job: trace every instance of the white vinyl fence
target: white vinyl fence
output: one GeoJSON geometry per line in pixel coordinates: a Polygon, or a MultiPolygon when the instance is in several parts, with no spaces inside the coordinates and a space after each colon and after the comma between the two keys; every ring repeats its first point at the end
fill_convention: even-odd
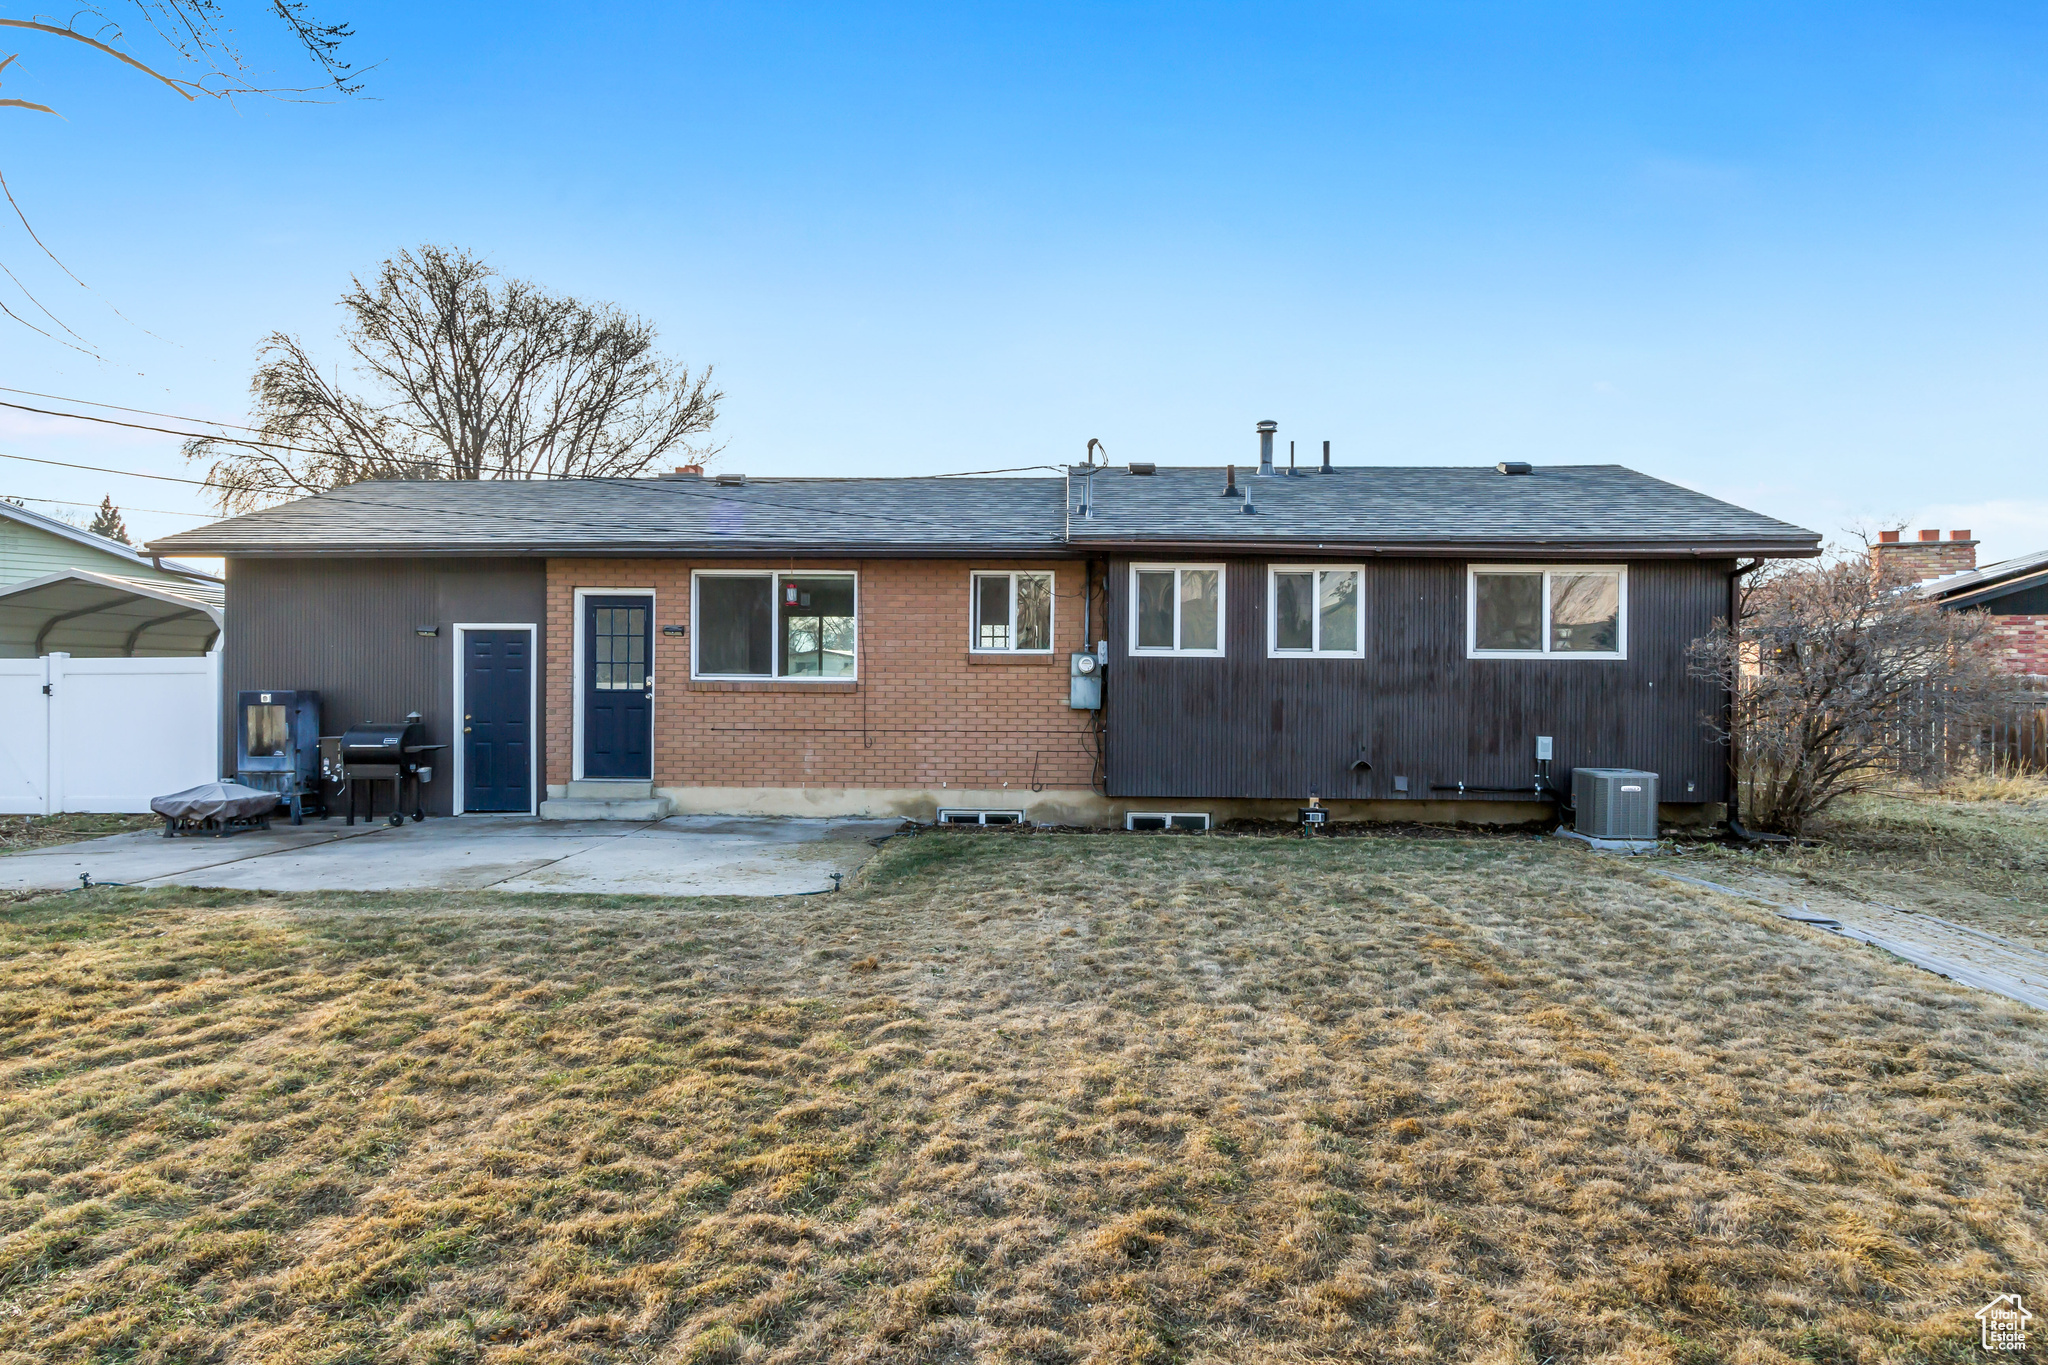
{"type": "Polygon", "coordinates": [[[219,656],[158,658],[74,658],[58,653],[34,659],[0,658],[0,814],[51,814],[67,812],[147,813],[150,799],[216,779],[219,767],[219,656]]]}

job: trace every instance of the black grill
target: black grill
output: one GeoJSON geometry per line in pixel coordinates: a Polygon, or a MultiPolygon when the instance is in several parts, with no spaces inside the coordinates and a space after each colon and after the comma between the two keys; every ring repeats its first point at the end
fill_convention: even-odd
{"type": "MultiPolygon", "coordinates": [[[[337,749],[340,773],[348,794],[348,824],[354,824],[357,784],[390,781],[394,785],[390,824],[403,824],[404,787],[408,781],[412,784],[414,821],[424,819],[419,769],[431,762],[431,755],[446,745],[426,745],[424,727],[416,719],[386,723],[360,723],[349,728],[341,737],[337,749]]],[[[369,819],[374,801],[373,787],[364,815],[369,819]]]]}

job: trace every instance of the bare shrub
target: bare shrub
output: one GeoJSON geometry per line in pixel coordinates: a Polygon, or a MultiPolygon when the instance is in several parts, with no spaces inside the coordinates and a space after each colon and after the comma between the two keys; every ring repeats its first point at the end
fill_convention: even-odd
{"type": "Polygon", "coordinates": [[[1873,568],[1867,553],[1826,561],[1769,563],[1745,582],[1733,634],[1724,620],[1692,646],[1693,668],[1735,692],[1732,736],[1723,717],[1709,721],[1720,739],[1735,743],[1738,789],[1745,820],[1758,829],[1797,834],[1837,800],[1901,778],[1925,780],[1941,777],[1960,746],[2011,691],[2012,680],[1998,669],[1986,645],[1987,622],[1981,614],[1944,611],[1911,593],[1912,577],[1873,568]]]}

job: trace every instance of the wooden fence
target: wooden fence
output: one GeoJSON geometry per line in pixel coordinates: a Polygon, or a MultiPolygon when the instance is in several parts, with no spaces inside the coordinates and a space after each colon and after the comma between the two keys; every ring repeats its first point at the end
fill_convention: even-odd
{"type": "Polygon", "coordinates": [[[1886,741],[1894,769],[1903,775],[1934,781],[1965,771],[2048,772],[2048,679],[2022,679],[2016,692],[1986,711],[1974,706],[1966,710],[1952,703],[1939,683],[1926,683],[1912,698],[1886,741]]]}

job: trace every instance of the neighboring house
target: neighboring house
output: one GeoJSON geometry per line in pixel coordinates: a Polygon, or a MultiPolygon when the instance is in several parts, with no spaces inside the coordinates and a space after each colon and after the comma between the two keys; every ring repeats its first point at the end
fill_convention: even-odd
{"type": "Polygon", "coordinates": [[[2014,673],[2048,676],[2048,551],[2036,552],[1977,569],[1975,562],[1975,542],[1966,531],[1951,531],[1949,541],[1939,541],[1939,531],[1922,530],[1914,541],[1902,541],[1900,532],[1885,532],[1872,550],[1874,559],[1920,579],[1919,595],[1949,609],[1982,611],[1989,617],[1994,645],[2002,662],[2014,673]]]}
{"type": "Polygon", "coordinates": [[[551,814],[573,815],[626,795],[681,812],[994,816],[1097,825],[1145,815],[1288,814],[1314,791],[1339,817],[1527,819],[1539,736],[1553,740],[1558,782],[1578,763],[1655,769],[1672,816],[1703,815],[1725,796],[1725,755],[1702,724],[1723,698],[1687,667],[1686,646],[1725,614],[1738,558],[1816,554],[1818,535],[1618,467],[1346,468],[1271,474],[1135,465],[1072,469],[1065,479],[751,479],[676,475],[634,480],[366,483],[164,538],[152,550],[225,556],[228,609],[222,689],[319,689],[326,731],[421,711],[431,742],[453,745],[450,777],[428,784],[430,811],[529,810],[544,792],[551,814]],[[1101,646],[1104,709],[1087,711],[1077,657],[1101,646]]]}

